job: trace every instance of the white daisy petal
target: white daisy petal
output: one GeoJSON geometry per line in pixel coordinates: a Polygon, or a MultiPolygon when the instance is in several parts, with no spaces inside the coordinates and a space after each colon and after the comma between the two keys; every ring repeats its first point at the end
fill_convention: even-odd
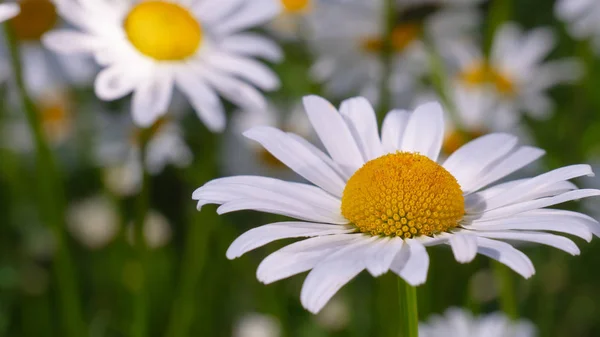
{"type": "Polygon", "coordinates": [[[376,238],[361,237],[360,239],[337,251],[326,259],[318,263],[311,271],[304,282],[301,293],[301,302],[306,309],[314,314],[318,313],[338,290],[362,271],[365,267],[363,257],[370,247],[370,243],[376,238]]]}
{"type": "Polygon", "coordinates": [[[227,52],[235,53],[240,55],[260,57],[273,62],[280,62],[283,58],[283,54],[280,48],[274,41],[254,33],[242,33],[230,36],[229,36],[221,43],[220,47],[227,52]]]}
{"type": "Polygon", "coordinates": [[[149,127],[162,115],[166,113],[171,99],[173,87],[173,79],[170,74],[166,73],[155,78],[141,83],[135,90],[132,101],[132,115],[135,123],[142,127],[149,127]]]}
{"type": "Polygon", "coordinates": [[[262,261],[257,270],[257,277],[260,282],[267,284],[304,272],[313,268],[318,262],[323,260],[332,253],[353,242],[359,238],[360,234],[342,234],[336,235],[320,236],[308,239],[291,244],[269,255],[262,261]]]}
{"type": "Polygon", "coordinates": [[[404,133],[410,117],[410,113],[405,110],[391,110],[386,116],[383,122],[381,140],[383,148],[386,153],[394,153],[400,149],[404,133]]]}
{"type": "Polygon", "coordinates": [[[477,232],[477,236],[494,239],[498,239],[531,242],[543,244],[562,250],[572,255],[579,255],[580,251],[576,244],[568,238],[547,233],[543,233],[520,231],[517,232],[513,231],[488,231],[484,232],[477,232]]]}
{"type": "Polygon", "coordinates": [[[267,105],[264,96],[256,89],[252,86],[238,79],[211,69],[203,68],[202,71],[202,76],[206,82],[214,87],[221,95],[242,108],[250,111],[255,110],[259,111],[266,109],[267,105]]]}
{"type": "Polygon", "coordinates": [[[245,2],[237,12],[224,18],[215,27],[217,34],[227,35],[259,25],[267,22],[276,16],[279,12],[281,8],[279,2],[274,0],[256,0],[251,3],[245,2]]]}
{"type": "Polygon", "coordinates": [[[401,151],[416,152],[426,156],[436,162],[441,149],[443,138],[444,128],[443,109],[439,103],[428,103],[419,106],[412,114],[408,122],[401,144],[401,151]]]}
{"type": "Polygon", "coordinates": [[[188,99],[199,117],[211,131],[218,132],[222,131],[225,127],[226,122],[225,117],[225,112],[222,104],[217,94],[200,78],[182,69],[175,74],[175,81],[178,87],[188,99]]]}
{"type": "Polygon", "coordinates": [[[220,70],[238,77],[255,85],[261,89],[267,91],[277,90],[281,84],[277,76],[268,68],[259,62],[248,58],[231,55],[228,53],[213,52],[204,57],[203,61],[220,70]]]}
{"type": "Polygon", "coordinates": [[[477,237],[478,245],[478,253],[489,257],[507,266],[525,278],[531,277],[535,272],[533,265],[528,257],[520,251],[506,243],[481,237],[477,237]]]}
{"type": "Polygon", "coordinates": [[[18,4],[14,3],[6,3],[0,5],[0,22],[3,22],[15,16],[20,12],[20,8],[18,4]]]}
{"type": "Polygon", "coordinates": [[[102,46],[102,44],[100,40],[91,35],[68,29],[61,29],[45,34],[42,38],[43,45],[50,49],[58,51],[65,54],[92,53],[102,46]]]}
{"type": "Polygon", "coordinates": [[[137,86],[140,80],[133,74],[127,72],[127,68],[132,65],[127,64],[117,64],[101,71],[95,81],[95,90],[96,94],[100,99],[107,100],[114,100],[123,97],[133,91],[137,86]]]}
{"type": "Polygon", "coordinates": [[[353,134],[364,156],[364,160],[367,161],[374,159],[383,155],[383,148],[379,137],[376,116],[375,112],[370,104],[365,98],[358,97],[343,101],[340,107],[340,112],[346,121],[350,130],[353,134]]]}
{"type": "Polygon", "coordinates": [[[258,227],[250,230],[241,235],[231,244],[226,253],[227,259],[234,259],[241,256],[247,252],[267,244],[274,241],[288,238],[320,236],[351,233],[355,230],[343,226],[323,224],[319,223],[295,222],[279,222],[258,227]]]}
{"type": "Polygon", "coordinates": [[[382,238],[378,240],[376,245],[373,245],[372,250],[367,253],[365,257],[365,262],[367,270],[375,277],[381,276],[389,270],[393,261],[403,247],[403,239],[396,237],[392,238],[382,238]]]}
{"type": "Polygon", "coordinates": [[[429,264],[429,257],[423,244],[417,240],[407,238],[405,247],[409,248],[409,256],[405,263],[402,263],[404,259],[400,252],[393,262],[390,268],[392,271],[404,279],[408,284],[415,286],[421,285],[426,281],[429,264]]]}
{"type": "Polygon", "coordinates": [[[476,236],[471,234],[467,232],[466,233],[461,231],[452,234],[449,239],[449,243],[451,247],[454,254],[456,260],[461,263],[467,263],[472,261],[475,257],[477,253],[477,240],[476,236]]]}
{"type": "Polygon", "coordinates": [[[477,179],[482,171],[491,164],[507,155],[516,145],[517,141],[516,137],[506,134],[496,133],[483,136],[472,141],[463,146],[455,152],[444,162],[443,167],[449,171],[457,179],[463,190],[477,179]]]}
{"type": "Polygon", "coordinates": [[[359,149],[351,133],[342,117],[332,104],[320,97],[316,96],[306,96],[303,100],[306,112],[312,125],[326,149],[333,159],[336,162],[343,167],[346,166],[355,170],[361,167],[364,163],[359,149]]]}
{"type": "Polygon", "coordinates": [[[244,132],[245,136],[258,142],[268,151],[279,160],[298,174],[336,196],[341,197],[344,187],[344,181],[337,175],[335,171],[312,152],[280,130],[269,127],[256,127],[244,132]]]}
{"type": "Polygon", "coordinates": [[[314,145],[305,139],[298,135],[293,133],[288,132],[287,134],[292,138],[298,142],[303,145],[312,152],[335,171],[337,173],[341,176],[344,181],[348,180],[354,172],[343,168],[335,162],[326,154],[314,145]]]}

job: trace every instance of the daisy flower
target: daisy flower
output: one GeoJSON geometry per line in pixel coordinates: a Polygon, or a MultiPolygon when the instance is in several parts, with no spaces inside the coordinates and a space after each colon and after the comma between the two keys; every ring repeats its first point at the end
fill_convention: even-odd
{"type": "Polygon", "coordinates": [[[242,31],[269,21],[279,12],[279,5],[275,0],[233,1],[210,0],[204,1],[172,0],[90,1],[70,0],[57,0],[58,12],[78,29],[66,29],[53,31],[45,35],[44,41],[48,47],[60,53],[71,54],[91,54],[104,69],[98,75],[95,82],[96,95],[103,100],[114,100],[133,92],[132,111],[134,122],[141,127],[149,127],[161,116],[165,114],[171,100],[173,89],[177,88],[186,96],[203,122],[213,131],[221,131],[225,125],[224,108],[217,93],[239,106],[250,109],[263,109],[266,105],[265,100],[259,89],[270,91],[279,88],[279,79],[269,68],[252,58],[257,56],[276,61],[282,57],[278,46],[257,34],[242,31]]]}
{"type": "Polygon", "coordinates": [[[20,10],[18,4],[14,3],[7,3],[3,4],[0,4],[0,22],[3,22],[11,18],[12,18],[18,14],[20,10]]]}
{"type": "MultiPolygon", "coordinates": [[[[168,219],[164,215],[157,211],[151,209],[148,213],[147,217],[145,218],[143,230],[144,239],[148,247],[154,249],[158,249],[164,247],[170,242],[172,235],[171,225],[168,219]]],[[[135,241],[134,224],[130,223],[127,229],[127,239],[130,244],[134,245],[135,241]]]]}
{"type": "Polygon", "coordinates": [[[69,209],[67,216],[67,222],[68,228],[72,235],[85,246],[91,249],[100,249],[108,245],[115,237],[119,230],[119,223],[120,219],[117,209],[111,200],[104,196],[95,196],[73,204],[69,209]]]}
{"type": "Polygon", "coordinates": [[[309,121],[300,103],[289,105],[270,103],[267,109],[263,111],[238,111],[231,119],[231,126],[225,139],[222,144],[223,148],[223,154],[222,161],[225,174],[253,174],[273,176],[280,178],[293,180],[295,176],[286,166],[274,157],[260,145],[242,136],[243,132],[253,127],[260,126],[270,126],[291,132],[310,139],[313,134],[309,121]]]}
{"type": "Polygon", "coordinates": [[[564,83],[573,82],[581,76],[581,66],[575,59],[565,59],[553,61],[544,61],[555,45],[554,35],[550,29],[538,28],[526,33],[514,24],[510,23],[501,26],[495,36],[489,60],[485,59],[480,47],[468,42],[460,43],[454,43],[447,48],[457,63],[458,69],[456,76],[462,87],[468,90],[479,90],[486,88],[494,92],[498,101],[496,111],[504,116],[499,118],[506,124],[516,124],[523,112],[535,118],[542,118],[552,113],[553,103],[545,92],[552,87],[564,83]]]}
{"type": "MultiPolygon", "coordinates": [[[[384,70],[381,58],[381,52],[384,44],[382,40],[384,33],[383,20],[385,7],[383,0],[351,1],[347,3],[320,4],[319,9],[311,15],[311,31],[309,42],[316,59],[311,69],[311,75],[316,81],[324,83],[325,89],[329,94],[338,97],[357,92],[373,101],[377,102],[384,70]]],[[[423,38],[427,34],[435,43],[439,41],[454,40],[475,27],[478,21],[478,14],[469,6],[455,6],[449,3],[441,3],[437,6],[419,6],[398,2],[399,22],[393,29],[391,43],[394,51],[390,81],[388,85],[389,89],[397,97],[412,89],[416,81],[429,70],[423,38]],[[422,10],[428,15],[422,15],[422,10]]]]}
{"type": "MultiPolygon", "coordinates": [[[[64,23],[59,19],[55,6],[51,0],[21,0],[17,2],[20,8],[19,14],[7,22],[12,29],[18,43],[20,59],[23,69],[24,82],[29,93],[36,99],[40,96],[45,95],[59,87],[67,88],[69,86],[84,86],[92,84],[96,69],[91,58],[79,55],[59,56],[47,50],[41,43],[41,37],[47,32],[53,29],[63,27],[64,23]]],[[[5,47],[0,50],[3,61],[3,77],[8,77],[11,73],[10,66],[8,62],[8,51],[5,47]]],[[[1,46],[7,46],[6,41],[1,37],[1,46]]]]}
{"type": "Polygon", "coordinates": [[[268,24],[268,29],[278,37],[285,40],[289,40],[297,38],[303,38],[307,32],[307,22],[308,18],[315,9],[318,2],[324,0],[279,0],[282,8],[281,13],[268,24]]]}
{"type": "Polygon", "coordinates": [[[600,2],[593,0],[558,0],[555,5],[555,12],[557,17],[566,22],[569,33],[577,39],[590,39],[592,44],[597,52],[600,53],[600,2]]]}
{"type": "MultiPolygon", "coordinates": [[[[110,190],[119,195],[131,195],[137,193],[141,186],[143,174],[140,162],[140,144],[139,139],[141,130],[128,118],[107,118],[104,122],[105,126],[100,129],[96,156],[99,165],[105,168],[104,179],[110,190]]],[[[183,137],[183,133],[178,123],[169,116],[163,116],[151,126],[151,134],[146,149],[146,157],[145,168],[151,176],[159,174],[170,164],[180,168],[191,164],[193,157],[192,153],[183,137]]]]}
{"type": "Polygon", "coordinates": [[[339,110],[317,95],[304,98],[305,110],[327,153],[295,135],[270,127],[257,127],[245,132],[246,136],[260,143],[276,158],[311,183],[294,183],[260,176],[236,176],[210,181],[192,193],[199,209],[205,204],[220,204],[218,214],[244,210],[255,210],[288,216],[299,220],[274,223],[250,230],[235,240],[227,251],[227,257],[232,259],[275,240],[298,237],[310,238],[289,245],[270,255],[258,267],[257,278],[266,284],[310,270],[302,288],[301,302],[310,312],[317,313],[340,288],[366,268],[374,277],[392,271],[414,286],[426,282],[429,262],[426,246],[449,245],[457,262],[464,263],[472,261],[478,253],[499,261],[526,278],[534,275],[534,267],[527,256],[505,241],[524,241],[552,246],[574,255],[579,254],[579,249],[570,239],[546,231],[571,234],[590,241],[593,234],[600,235],[600,225],[590,217],[576,212],[545,208],[568,201],[600,195],[600,190],[576,188],[568,179],[593,174],[589,165],[568,166],[531,178],[489,186],[541,157],[545,152],[534,147],[519,146],[517,138],[508,134],[498,133],[486,135],[463,146],[442,162],[437,162],[443,139],[443,111],[438,103],[428,103],[417,107],[413,113],[396,109],[385,117],[380,138],[373,109],[365,98],[354,98],[343,102],[339,110]]]}
{"type": "Polygon", "coordinates": [[[232,336],[235,337],[278,337],[282,335],[281,330],[281,325],[277,318],[272,316],[259,313],[251,313],[243,316],[236,322],[232,336]]]}
{"type": "Polygon", "coordinates": [[[434,315],[428,322],[419,324],[419,336],[424,337],[507,337],[533,337],[537,336],[536,330],[533,324],[526,320],[521,319],[516,321],[512,321],[502,313],[494,313],[477,317],[473,317],[471,313],[459,308],[453,308],[446,310],[443,316],[434,315]]]}

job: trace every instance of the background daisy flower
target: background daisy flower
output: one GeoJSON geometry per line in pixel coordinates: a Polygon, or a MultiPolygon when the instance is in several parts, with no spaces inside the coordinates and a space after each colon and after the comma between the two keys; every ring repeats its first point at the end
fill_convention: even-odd
{"type": "Polygon", "coordinates": [[[317,96],[309,96],[303,99],[307,115],[327,153],[293,135],[271,127],[255,127],[244,134],[258,142],[275,157],[312,184],[294,183],[260,176],[239,176],[213,180],[196,190],[193,195],[199,209],[206,204],[220,204],[218,214],[244,210],[254,210],[283,215],[300,220],[274,223],[250,230],[236,239],[227,251],[227,257],[232,259],[275,240],[299,237],[310,238],[289,245],[268,256],[259,266],[256,277],[266,284],[310,270],[302,288],[301,301],[306,310],[317,314],[340,288],[365,269],[373,276],[379,276],[391,270],[412,286],[426,282],[429,262],[426,246],[449,245],[457,262],[471,262],[477,254],[485,255],[506,265],[527,279],[536,272],[528,257],[505,241],[521,241],[549,245],[574,255],[580,254],[577,246],[568,238],[547,232],[567,233],[590,241],[593,234],[600,235],[599,223],[584,214],[547,208],[567,201],[600,195],[600,190],[577,188],[569,179],[593,174],[589,165],[568,166],[531,178],[506,182],[487,187],[541,157],[545,151],[533,147],[519,146],[517,138],[508,134],[490,134],[470,142],[453,153],[442,163],[437,163],[444,135],[443,111],[436,102],[418,106],[413,113],[400,110],[391,111],[384,120],[380,138],[374,111],[365,98],[355,98],[344,101],[339,111],[329,102],[317,96]]]}
{"type": "Polygon", "coordinates": [[[278,60],[282,57],[279,48],[272,42],[257,34],[243,31],[267,22],[277,14],[281,6],[274,0],[261,0],[250,2],[236,0],[225,3],[219,0],[196,2],[181,0],[131,1],[117,2],[99,1],[57,0],[58,13],[77,28],[56,30],[46,34],[43,39],[46,45],[57,52],[67,54],[92,54],[103,69],[98,75],[95,82],[95,90],[98,97],[104,100],[115,100],[133,92],[132,113],[135,123],[142,127],[149,127],[167,111],[174,87],[183,92],[202,121],[213,131],[221,131],[225,125],[224,109],[218,94],[226,98],[238,106],[249,109],[261,109],[266,107],[265,99],[259,90],[272,91],[279,87],[279,79],[269,68],[253,58],[260,57],[270,60],[278,60]]]}
{"type": "Polygon", "coordinates": [[[597,53],[600,53],[600,3],[593,0],[558,0],[555,4],[555,12],[557,17],[566,22],[568,30],[572,36],[578,39],[589,39],[597,53]]]}
{"type": "Polygon", "coordinates": [[[0,4],[0,22],[3,22],[15,16],[19,13],[20,9],[17,3],[5,3],[4,4],[0,4]]]}
{"type": "Polygon", "coordinates": [[[480,337],[484,336],[489,337],[534,337],[538,335],[534,325],[529,321],[522,319],[513,321],[505,315],[501,313],[494,313],[475,317],[469,312],[463,309],[457,308],[451,308],[446,310],[443,315],[435,315],[428,320],[428,322],[419,324],[419,336],[424,337],[480,337]]]}
{"type": "MultiPolygon", "coordinates": [[[[582,73],[580,64],[575,58],[547,61],[545,60],[556,44],[553,32],[547,28],[537,28],[529,32],[524,32],[515,24],[509,23],[500,27],[495,35],[489,59],[485,59],[480,47],[471,41],[446,45],[458,67],[456,78],[459,90],[492,90],[497,100],[495,111],[501,115],[497,121],[501,122],[504,129],[514,126],[523,112],[534,118],[546,118],[553,111],[554,105],[547,93],[549,89],[559,84],[568,83],[578,80],[582,73]]],[[[463,104],[459,101],[459,108],[463,108],[470,104],[463,104]]]]}

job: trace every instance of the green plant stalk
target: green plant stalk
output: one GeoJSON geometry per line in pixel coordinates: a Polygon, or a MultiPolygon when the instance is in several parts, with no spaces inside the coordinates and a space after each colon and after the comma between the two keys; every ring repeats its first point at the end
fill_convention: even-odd
{"type": "Polygon", "coordinates": [[[502,264],[496,261],[492,261],[494,274],[498,283],[500,294],[500,306],[502,311],[510,318],[514,320],[518,318],[518,311],[517,307],[515,289],[514,278],[512,272],[509,268],[502,264]]]}
{"type": "Polygon", "coordinates": [[[206,262],[206,257],[208,249],[208,240],[215,222],[217,222],[216,214],[209,212],[200,215],[195,209],[191,212],[188,231],[186,236],[185,249],[181,265],[181,272],[177,296],[173,304],[166,334],[167,337],[184,337],[188,336],[196,313],[196,307],[197,299],[194,295],[202,273],[201,272],[206,262]]]}
{"type": "Polygon", "coordinates": [[[81,337],[86,335],[84,328],[76,279],[72,261],[65,234],[65,218],[66,196],[61,175],[56,164],[52,151],[46,141],[35,104],[27,94],[23,77],[23,72],[20,62],[20,54],[15,35],[10,25],[5,25],[5,33],[8,44],[11,64],[22,106],[32,133],[36,154],[36,173],[41,215],[44,217],[44,222],[48,223],[53,234],[56,246],[56,250],[53,265],[53,274],[58,293],[60,313],[64,335],[68,337],[81,337]]]}
{"type": "Polygon", "coordinates": [[[512,12],[512,6],[513,8],[512,0],[495,0],[491,2],[488,18],[486,21],[487,26],[485,31],[484,42],[484,54],[489,57],[492,47],[495,34],[498,28],[499,27],[510,19],[512,12]]]}
{"type": "Polygon", "coordinates": [[[398,277],[398,292],[400,308],[400,319],[402,335],[404,337],[418,337],[418,326],[419,322],[418,313],[417,292],[416,287],[412,286],[405,282],[402,278],[398,277]]]}
{"type": "Polygon", "coordinates": [[[383,37],[382,35],[383,46],[380,57],[382,66],[379,100],[378,109],[378,119],[381,125],[384,116],[389,110],[391,106],[391,93],[389,89],[390,87],[391,74],[393,70],[394,53],[392,39],[393,30],[396,24],[397,16],[397,11],[394,0],[385,0],[382,22],[383,22],[383,37]]]}
{"type": "Polygon", "coordinates": [[[141,129],[139,141],[140,152],[139,159],[143,177],[141,189],[137,197],[135,207],[134,230],[134,243],[135,254],[140,267],[140,282],[135,294],[132,327],[131,325],[131,337],[146,337],[148,333],[147,291],[145,289],[147,281],[146,278],[148,250],[144,234],[144,224],[149,210],[150,198],[150,177],[145,167],[147,143],[151,135],[151,128],[141,129]]]}

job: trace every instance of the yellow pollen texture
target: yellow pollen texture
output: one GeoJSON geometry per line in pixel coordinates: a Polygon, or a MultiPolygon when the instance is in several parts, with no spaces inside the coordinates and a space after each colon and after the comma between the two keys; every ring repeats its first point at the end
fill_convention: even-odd
{"type": "Polygon", "coordinates": [[[487,64],[477,64],[471,67],[470,67],[460,75],[461,78],[467,85],[474,86],[485,84],[490,84],[494,85],[497,91],[502,94],[509,96],[514,95],[516,88],[510,78],[487,64]]]}
{"type": "Polygon", "coordinates": [[[434,234],[447,231],[457,226],[464,214],[464,200],[460,186],[454,177],[441,166],[423,155],[415,153],[399,152],[383,156],[368,162],[349,179],[342,196],[342,214],[356,226],[360,232],[376,236],[396,236],[407,238],[422,236],[430,236],[434,234]]]}
{"type": "Polygon", "coordinates": [[[203,37],[201,25],[188,10],[176,4],[163,1],[144,1],[133,8],[124,21],[124,28],[128,38],[135,48],[143,54],[157,60],[164,61],[172,61],[183,60],[193,55],[199,47],[203,37]]]}
{"type": "Polygon", "coordinates": [[[283,7],[286,12],[294,13],[301,12],[307,10],[310,6],[311,0],[281,0],[283,7]]]}

